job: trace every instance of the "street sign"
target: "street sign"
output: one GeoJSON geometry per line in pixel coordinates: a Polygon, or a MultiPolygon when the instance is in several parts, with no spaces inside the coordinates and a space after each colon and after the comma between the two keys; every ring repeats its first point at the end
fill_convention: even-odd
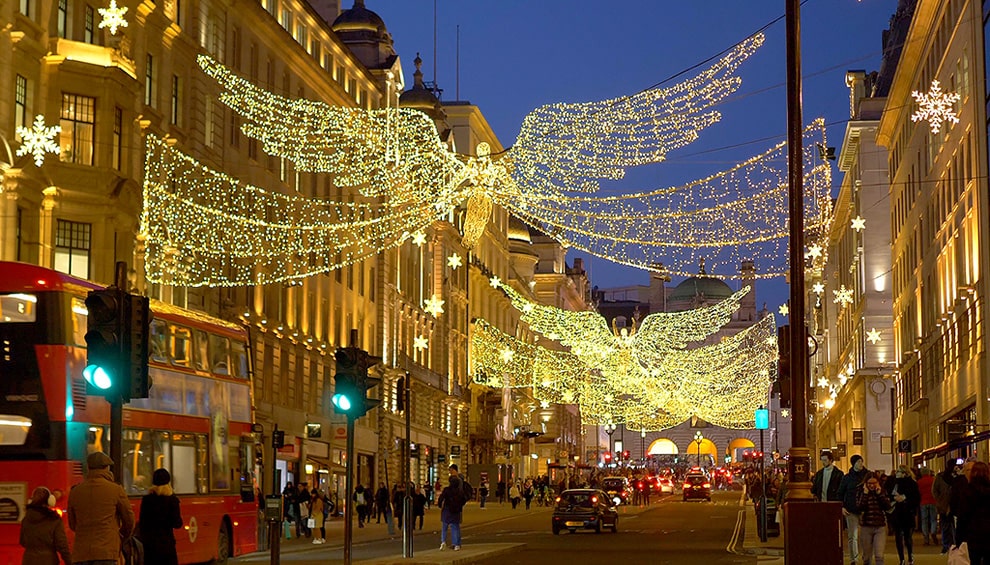
{"type": "Polygon", "coordinates": [[[769,429],[769,410],[761,408],[755,410],[755,428],[760,430],[764,430],[769,429]]]}
{"type": "Polygon", "coordinates": [[[902,439],[897,441],[897,449],[898,453],[912,453],[912,441],[909,439],[902,439]]]}

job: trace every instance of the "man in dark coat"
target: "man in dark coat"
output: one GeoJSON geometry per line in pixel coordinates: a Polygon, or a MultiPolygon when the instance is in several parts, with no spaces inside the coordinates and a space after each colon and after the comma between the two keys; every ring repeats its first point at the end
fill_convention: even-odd
{"type": "Polygon", "coordinates": [[[171,475],[166,469],[161,468],[154,472],[152,478],[153,486],[148,494],[142,498],[139,523],[140,539],[144,545],[145,565],[178,565],[178,560],[174,530],[183,527],[179,499],[174,494],[170,485],[171,475]]]}
{"type": "Polygon", "coordinates": [[[446,533],[449,525],[451,533],[451,542],[453,551],[459,551],[461,547],[461,532],[460,527],[462,520],[462,513],[464,505],[467,501],[461,480],[456,474],[450,474],[448,486],[444,488],[438,500],[438,505],[441,509],[441,539],[440,550],[446,549],[446,533]]]}
{"type": "Polygon", "coordinates": [[[815,474],[813,478],[812,490],[811,491],[816,500],[821,501],[840,501],[838,494],[843,475],[842,471],[835,467],[832,452],[826,451],[821,454],[820,459],[822,466],[815,474]]]}
{"type": "Polygon", "coordinates": [[[53,508],[57,500],[46,487],[37,487],[33,492],[22,521],[19,542],[25,551],[22,561],[23,565],[59,565],[59,554],[66,565],[73,565],[69,545],[61,518],[53,508]]]}
{"type": "Polygon", "coordinates": [[[900,465],[896,470],[894,476],[888,478],[885,489],[893,506],[893,510],[887,517],[890,528],[895,532],[895,540],[900,562],[905,563],[913,563],[913,532],[920,505],[920,492],[911,470],[905,465],[900,465]],[[907,554],[907,559],[905,562],[905,547],[907,554]]]}
{"type": "Polygon", "coordinates": [[[857,454],[852,456],[850,460],[852,465],[848,473],[842,477],[837,497],[843,504],[842,512],[845,517],[848,535],[848,544],[851,564],[855,565],[859,562],[860,550],[860,510],[857,503],[857,495],[864,487],[867,478],[871,473],[866,469],[862,456],[857,454]]]}
{"type": "Polygon", "coordinates": [[[377,516],[377,523],[381,523],[382,517],[385,516],[387,525],[391,517],[391,509],[389,503],[389,492],[384,482],[380,482],[379,488],[375,494],[375,501],[377,516]]]}
{"type": "Polygon", "coordinates": [[[87,457],[88,472],[85,480],[70,491],[68,503],[68,525],[76,533],[73,557],[76,563],[83,562],[116,565],[121,554],[121,540],[129,538],[133,532],[135,520],[128,498],[122,486],[114,482],[113,474],[109,467],[114,463],[104,452],[94,452],[87,457]]]}

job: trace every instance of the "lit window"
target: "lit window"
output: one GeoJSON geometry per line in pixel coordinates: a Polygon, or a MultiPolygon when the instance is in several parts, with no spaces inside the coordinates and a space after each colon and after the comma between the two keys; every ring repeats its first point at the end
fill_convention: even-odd
{"type": "Polygon", "coordinates": [[[89,278],[89,273],[91,238],[91,224],[80,223],[62,220],[58,220],[55,241],[55,255],[54,268],[58,271],[82,278],[89,278]]]}

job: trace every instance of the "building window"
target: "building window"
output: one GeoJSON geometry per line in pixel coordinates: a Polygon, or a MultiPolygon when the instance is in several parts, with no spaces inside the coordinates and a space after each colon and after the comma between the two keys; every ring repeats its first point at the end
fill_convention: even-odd
{"type": "Polygon", "coordinates": [[[85,10],[84,42],[92,44],[94,41],[95,14],[92,6],[86,5],[85,10]]]}
{"type": "Polygon", "coordinates": [[[263,0],[264,8],[274,17],[276,13],[276,0],[263,0]]]}
{"type": "Polygon", "coordinates": [[[239,118],[236,114],[232,115],[230,138],[230,145],[235,148],[239,148],[240,144],[240,131],[239,118]]]}
{"type": "Polygon", "coordinates": [[[247,147],[248,157],[253,160],[257,160],[258,156],[257,151],[257,144],[255,139],[249,138],[247,147]]]}
{"type": "Polygon", "coordinates": [[[58,0],[57,19],[57,34],[59,38],[67,38],[67,25],[68,15],[67,0],[58,0]]]}
{"type": "Polygon", "coordinates": [[[20,13],[21,13],[29,18],[32,16],[30,12],[31,8],[31,4],[30,0],[20,0],[19,5],[19,9],[20,13]]]}
{"type": "Polygon", "coordinates": [[[306,50],[308,43],[308,30],[306,26],[300,24],[296,26],[296,30],[295,37],[298,43],[306,50]]]}
{"type": "Polygon", "coordinates": [[[114,110],[114,117],[112,166],[117,170],[121,170],[122,156],[122,141],[123,137],[122,126],[123,122],[122,115],[122,109],[117,106],[114,110]]]}
{"type": "Polygon", "coordinates": [[[156,88],[154,59],[153,55],[149,54],[146,57],[145,97],[145,103],[147,106],[156,107],[155,100],[155,92],[156,88]]]}
{"type": "Polygon", "coordinates": [[[285,30],[289,32],[291,36],[293,32],[293,15],[291,9],[286,7],[282,7],[281,14],[280,23],[285,30]]]}
{"type": "Polygon", "coordinates": [[[206,96],[205,113],[204,142],[207,147],[213,147],[214,141],[214,102],[212,97],[206,96]]]}
{"type": "MultiPolygon", "coordinates": [[[[27,108],[27,79],[20,75],[16,75],[15,80],[15,127],[28,127],[27,108]]],[[[17,139],[19,140],[19,135],[17,139]]]]}
{"type": "Polygon", "coordinates": [[[56,229],[54,268],[58,271],[82,278],[89,278],[89,270],[91,239],[91,224],[58,220],[56,229]]]}
{"type": "Polygon", "coordinates": [[[171,92],[171,124],[176,125],[180,125],[181,113],[181,102],[180,98],[181,88],[180,77],[177,75],[173,75],[173,78],[171,92]]]}
{"type": "Polygon", "coordinates": [[[63,93],[60,121],[61,130],[60,139],[60,161],[88,165],[94,165],[95,102],[94,98],[79,95],[63,93]]]}

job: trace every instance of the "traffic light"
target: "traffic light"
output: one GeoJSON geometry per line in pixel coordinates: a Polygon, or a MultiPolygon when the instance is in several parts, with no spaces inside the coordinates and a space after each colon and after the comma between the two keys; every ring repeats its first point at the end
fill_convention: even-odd
{"type": "Polygon", "coordinates": [[[612,461],[612,454],[609,452],[605,452],[603,456],[605,464],[610,464],[612,461]]]}
{"type": "Polygon", "coordinates": [[[780,407],[788,409],[791,405],[791,379],[789,358],[790,352],[790,329],[789,325],[778,326],[778,362],[777,379],[775,385],[776,391],[779,395],[780,407]]]}
{"type": "Polygon", "coordinates": [[[122,394],[122,382],[124,378],[124,337],[125,293],[116,287],[107,289],[90,291],[85,301],[88,312],[87,321],[87,332],[84,338],[87,345],[87,365],[83,371],[83,375],[92,393],[112,398],[122,394]]]}
{"type": "Polygon", "coordinates": [[[624,460],[628,461],[630,458],[630,451],[628,450],[626,450],[622,452],[622,456],[624,460]]]}
{"type": "Polygon", "coordinates": [[[135,398],[148,398],[151,386],[148,369],[149,347],[150,342],[149,338],[151,318],[149,299],[144,296],[127,294],[125,299],[126,315],[124,322],[125,353],[127,356],[125,360],[125,370],[129,372],[127,380],[129,385],[123,392],[125,401],[135,398]]]}
{"type": "Polygon", "coordinates": [[[339,348],[335,354],[336,365],[335,388],[332,401],[337,413],[356,419],[364,415],[369,411],[379,405],[381,401],[367,396],[368,390],[378,385],[381,379],[369,375],[367,370],[382,360],[356,347],[339,348]]]}

